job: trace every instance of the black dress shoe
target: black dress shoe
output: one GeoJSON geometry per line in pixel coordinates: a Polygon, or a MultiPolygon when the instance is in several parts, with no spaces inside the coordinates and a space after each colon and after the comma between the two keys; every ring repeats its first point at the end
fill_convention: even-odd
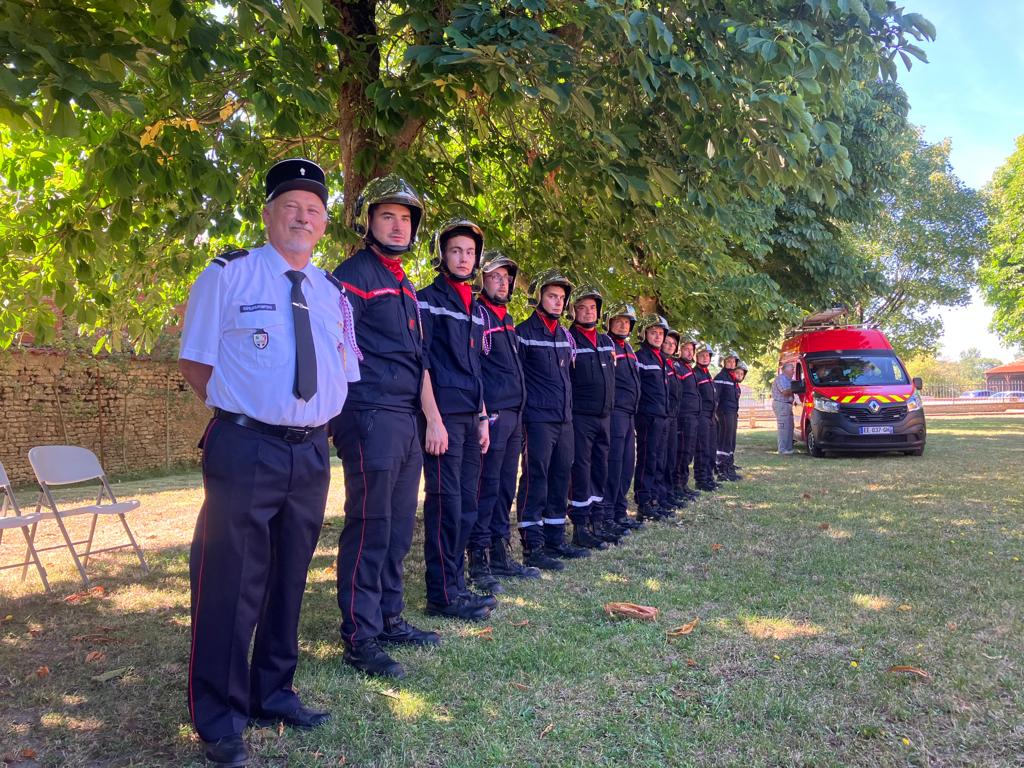
{"type": "Polygon", "coordinates": [[[401,664],[388,655],[380,646],[376,639],[371,639],[355,645],[346,645],[343,660],[348,664],[370,676],[383,677],[401,679],[405,677],[405,671],[401,664]]]}
{"type": "Polygon", "coordinates": [[[490,608],[470,602],[465,597],[459,596],[452,602],[447,604],[427,603],[425,611],[427,615],[451,618],[467,621],[482,621],[490,616],[490,608]]]}
{"type": "Polygon", "coordinates": [[[383,621],[384,629],[377,638],[379,643],[402,644],[425,646],[436,646],[441,644],[441,637],[437,632],[422,630],[408,623],[400,614],[395,617],[385,617],[383,621]]]}
{"type": "Polygon", "coordinates": [[[214,742],[204,742],[206,761],[222,768],[242,768],[249,764],[249,751],[241,735],[226,736],[214,742]]]}
{"type": "Polygon", "coordinates": [[[311,709],[300,705],[297,709],[286,715],[265,714],[256,717],[253,722],[259,727],[274,727],[278,722],[282,722],[287,726],[302,730],[311,730],[324,724],[331,718],[331,714],[327,711],[311,709]]]}

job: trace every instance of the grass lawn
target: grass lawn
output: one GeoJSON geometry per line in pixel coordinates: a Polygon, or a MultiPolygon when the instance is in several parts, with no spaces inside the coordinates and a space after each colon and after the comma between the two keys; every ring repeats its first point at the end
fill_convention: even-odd
{"type": "MultiPolygon", "coordinates": [[[[486,625],[492,632],[423,616],[422,547],[418,541],[408,559],[408,618],[445,634],[441,649],[396,651],[411,674],[398,685],[368,680],[341,663],[333,559],[341,523],[341,470],[336,466],[328,517],[310,575],[300,634],[302,653],[296,685],[306,702],[333,710],[332,723],[313,733],[249,731],[257,766],[901,766],[1024,766],[1024,417],[931,420],[925,457],[776,457],[773,431],[741,431],[738,457],[747,479],[689,508],[682,520],[653,527],[540,583],[514,585],[486,625]],[[632,601],[662,610],[656,623],[609,620],[601,610],[607,601],[632,601]],[[699,618],[691,634],[669,639],[668,630],[699,618]],[[923,673],[888,671],[895,665],[914,667],[923,673]]],[[[17,766],[200,766],[198,746],[187,722],[184,687],[189,642],[187,546],[202,492],[197,473],[120,484],[118,493],[142,497],[144,509],[134,520],[154,572],[140,581],[130,555],[103,556],[90,568],[100,589],[81,596],[66,554],[44,555],[56,593],[45,597],[34,578],[21,585],[16,570],[0,573],[0,759],[17,766]]],[[[15,539],[4,538],[5,563],[20,554],[15,539]]]]}

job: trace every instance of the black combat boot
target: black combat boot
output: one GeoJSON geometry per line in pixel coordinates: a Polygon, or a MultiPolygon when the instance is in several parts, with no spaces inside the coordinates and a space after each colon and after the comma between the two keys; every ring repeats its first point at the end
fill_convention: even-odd
{"type": "Polygon", "coordinates": [[[393,617],[383,617],[383,630],[377,639],[380,644],[407,644],[425,646],[436,646],[441,644],[441,638],[438,633],[420,629],[409,623],[401,615],[393,617]]]}
{"type": "Polygon", "coordinates": [[[562,559],[576,559],[590,557],[591,553],[589,549],[576,546],[565,542],[555,544],[545,544],[544,549],[545,553],[550,556],[562,559]]]}
{"type": "Polygon", "coordinates": [[[602,522],[590,522],[590,531],[594,537],[608,544],[618,545],[621,541],[622,533],[615,533],[616,530],[621,531],[616,525],[613,529],[613,524],[602,522]]]}
{"type": "Polygon", "coordinates": [[[544,548],[540,546],[534,547],[526,547],[524,544],[524,566],[531,567],[542,570],[560,571],[564,569],[564,564],[558,559],[547,554],[544,548]]]}
{"type": "Polygon", "coordinates": [[[460,597],[471,604],[479,606],[485,607],[489,610],[496,608],[498,604],[498,599],[491,594],[481,594],[468,589],[460,592],[460,597]]]}
{"type": "Polygon", "coordinates": [[[654,521],[659,519],[656,503],[652,501],[640,504],[636,517],[637,521],[642,524],[647,521],[654,521]]]}
{"type": "Polygon", "coordinates": [[[607,544],[602,540],[593,535],[585,524],[574,522],[573,527],[572,546],[580,548],[602,550],[607,549],[607,544]]]}
{"type": "Polygon", "coordinates": [[[425,611],[427,615],[440,616],[468,621],[482,621],[489,617],[491,611],[488,607],[471,602],[461,595],[446,605],[428,602],[425,611]]]}
{"type": "Polygon", "coordinates": [[[505,577],[531,579],[541,578],[539,568],[527,567],[515,560],[512,552],[511,543],[507,540],[499,538],[493,538],[489,554],[489,564],[492,575],[499,577],[505,577]]]}
{"type": "Polygon", "coordinates": [[[346,644],[343,656],[344,662],[370,676],[394,678],[401,679],[405,677],[405,671],[401,664],[388,655],[381,647],[376,638],[356,644],[346,644]]]}
{"type": "Polygon", "coordinates": [[[482,548],[467,549],[469,577],[474,587],[487,594],[498,594],[505,592],[499,580],[495,577],[490,567],[487,550],[482,548]]]}
{"type": "Polygon", "coordinates": [[[628,515],[614,520],[615,524],[628,530],[642,530],[644,526],[642,521],[631,519],[628,515]]]}

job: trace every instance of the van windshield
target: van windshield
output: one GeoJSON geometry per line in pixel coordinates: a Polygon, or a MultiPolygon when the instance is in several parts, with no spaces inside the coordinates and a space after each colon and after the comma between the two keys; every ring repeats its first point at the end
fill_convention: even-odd
{"type": "Polygon", "coordinates": [[[896,356],[892,353],[880,352],[853,352],[849,353],[831,353],[807,355],[806,363],[811,379],[816,386],[828,387],[833,386],[882,386],[908,383],[907,374],[896,356]]]}

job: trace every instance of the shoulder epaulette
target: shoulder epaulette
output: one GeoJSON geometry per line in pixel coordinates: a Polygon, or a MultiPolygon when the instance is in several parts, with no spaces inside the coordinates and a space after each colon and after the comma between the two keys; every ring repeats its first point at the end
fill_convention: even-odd
{"type": "Polygon", "coordinates": [[[239,249],[230,250],[216,256],[212,261],[212,263],[224,267],[230,262],[249,254],[248,250],[239,248],[239,249]]]}
{"type": "Polygon", "coordinates": [[[329,282],[343,294],[347,291],[341,281],[330,272],[326,270],[322,270],[329,282]]]}

